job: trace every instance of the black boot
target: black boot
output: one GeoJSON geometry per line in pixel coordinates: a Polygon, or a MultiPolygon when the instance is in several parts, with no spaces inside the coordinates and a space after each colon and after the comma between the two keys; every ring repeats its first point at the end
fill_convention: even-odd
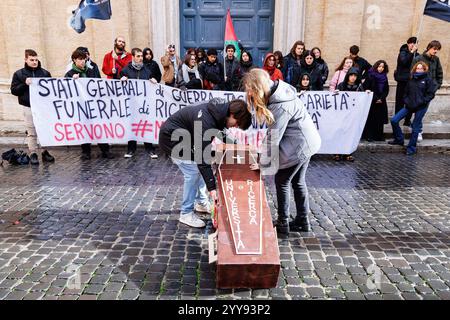
{"type": "Polygon", "coordinates": [[[34,153],[30,155],[30,161],[31,165],[39,165],[39,161],[38,156],[36,153],[34,153]]]}
{"type": "Polygon", "coordinates": [[[290,231],[289,224],[288,220],[281,220],[279,219],[276,223],[276,227],[277,233],[285,235],[289,234],[290,231]]]}
{"type": "Polygon", "coordinates": [[[55,158],[52,156],[50,154],[46,149],[42,154],[42,158],[43,162],[51,163],[55,162],[55,158]]]}
{"type": "Polygon", "coordinates": [[[289,225],[291,231],[298,232],[311,232],[311,228],[308,216],[300,218],[296,218],[293,222],[292,221],[289,225]]]}

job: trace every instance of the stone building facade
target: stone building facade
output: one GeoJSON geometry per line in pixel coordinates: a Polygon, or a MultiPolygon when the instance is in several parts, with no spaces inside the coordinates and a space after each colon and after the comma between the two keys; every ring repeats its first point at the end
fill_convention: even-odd
{"type": "MultiPolygon", "coordinates": [[[[0,41],[5,49],[0,57],[0,120],[22,120],[21,110],[17,104],[16,98],[9,94],[9,85],[13,73],[23,66],[23,52],[27,47],[37,50],[44,67],[57,77],[63,75],[73,49],[79,46],[88,46],[94,61],[101,65],[104,54],[112,48],[113,39],[119,34],[126,38],[128,48],[149,46],[154,50],[156,61],[163,54],[168,43],[180,44],[180,0],[112,0],[113,19],[108,21],[88,20],[86,31],[80,35],[74,32],[69,25],[71,12],[78,4],[79,0],[2,0],[0,4],[0,41]]],[[[430,17],[422,17],[425,0],[404,0],[400,1],[378,0],[348,0],[344,2],[336,0],[275,0],[273,50],[280,50],[287,54],[295,40],[304,40],[308,48],[319,46],[332,71],[347,53],[350,46],[357,43],[361,48],[361,54],[372,63],[379,59],[386,59],[393,72],[400,46],[411,36],[417,34],[421,19],[423,19],[420,49],[422,52],[430,40],[437,39],[443,43],[443,50],[439,53],[444,69],[446,84],[440,92],[433,106],[431,119],[450,120],[450,90],[448,84],[450,80],[450,24],[430,17]]],[[[392,92],[395,92],[395,82],[392,82],[392,92]]]]}

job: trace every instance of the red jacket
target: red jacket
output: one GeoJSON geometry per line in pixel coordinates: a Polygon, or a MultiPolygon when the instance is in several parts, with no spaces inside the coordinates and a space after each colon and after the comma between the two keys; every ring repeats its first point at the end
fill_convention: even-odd
{"type": "Polygon", "coordinates": [[[277,68],[275,67],[269,68],[268,65],[268,59],[272,57],[275,57],[274,54],[270,53],[268,53],[264,61],[264,65],[263,69],[268,72],[272,81],[280,80],[284,80],[282,72],[277,68]]]}
{"type": "Polygon", "coordinates": [[[113,58],[113,51],[112,51],[108,53],[107,53],[104,58],[102,70],[105,75],[107,75],[108,80],[109,79],[119,79],[121,71],[125,67],[132,61],[132,56],[130,53],[126,52],[121,56],[116,59],[113,58]],[[112,70],[114,67],[117,71],[116,74],[113,74],[112,70]]]}

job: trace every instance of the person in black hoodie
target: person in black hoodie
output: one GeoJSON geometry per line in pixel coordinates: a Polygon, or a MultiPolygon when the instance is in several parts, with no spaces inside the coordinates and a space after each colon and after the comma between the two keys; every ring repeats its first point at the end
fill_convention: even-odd
{"type": "Polygon", "coordinates": [[[412,124],[412,132],[410,141],[406,151],[406,155],[415,155],[417,152],[417,144],[419,133],[421,132],[423,125],[422,121],[427,111],[431,101],[434,99],[437,89],[436,84],[429,74],[429,66],[424,62],[420,61],[413,66],[411,73],[411,78],[407,85],[404,98],[405,106],[403,109],[392,118],[391,123],[394,135],[394,140],[389,142],[390,145],[404,145],[404,136],[399,124],[409,113],[415,114],[414,120],[412,124]]]}
{"type": "MultiPolygon", "coordinates": [[[[411,76],[411,69],[412,63],[416,55],[418,50],[417,41],[417,37],[411,37],[400,49],[397,61],[397,68],[394,73],[394,77],[397,83],[396,99],[395,110],[395,114],[401,111],[404,107],[404,95],[407,84],[411,76]]],[[[412,114],[406,116],[404,124],[406,126],[410,126],[412,114]]]]}
{"type": "MultiPolygon", "coordinates": [[[[121,80],[126,81],[129,79],[145,80],[149,80],[156,85],[157,80],[155,79],[151,69],[146,65],[144,63],[142,50],[138,48],[134,48],[132,51],[132,60],[121,72],[121,80]]],[[[132,158],[135,154],[137,149],[137,141],[128,141],[128,148],[127,152],[124,157],[128,159],[132,158]]],[[[151,159],[158,159],[158,156],[155,152],[155,147],[150,143],[144,143],[145,150],[151,159]]]]}
{"type": "Polygon", "coordinates": [[[319,65],[316,61],[315,57],[311,51],[306,51],[303,56],[301,62],[301,74],[307,73],[310,77],[310,85],[312,91],[323,91],[323,85],[322,76],[319,65]]]}
{"type": "Polygon", "coordinates": [[[218,54],[217,50],[213,48],[208,50],[207,54],[207,58],[206,62],[199,65],[199,71],[200,75],[203,80],[203,88],[206,90],[222,90],[224,86],[224,70],[223,66],[217,59],[218,54]]]}
{"type": "MultiPolygon", "coordinates": [[[[31,49],[27,49],[25,52],[25,63],[24,67],[14,73],[11,84],[11,92],[13,95],[18,97],[19,104],[23,106],[24,117],[27,134],[27,141],[30,157],[30,163],[33,165],[39,165],[38,154],[37,156],[38,148],[38,144],[37,135],[32,116],[30,100],[29,87],[32,83],[32,78],[50,78],[51,74],[47,70],[43,69],[39,60],[37,52],[31,49]]],[[[46,150],[43,150],[42,157],[43,162],[54,162],[55,158],[46,150]]]]}
{"type": "MultiPolygon", "coordinates": [[[[240,68],[242,75],[243,76],[256,67],[253,63],[253,58],[250,52],[246,50],[241,51],[240,68]]],[[[239,91],[244,91],[244,89],[241,80],[241,83],[239,87],[239,91]]]]}
{"type": "Polygon", "coordinates": [[[299,93],[302,94],[306,91],[311,91],[311,78],[309,74],[307,73],[305,73],[301,75],[300,80],[296,88],[299,93]]]}
{"type": "Polygon", "coordinates": [[[329,76],[329,69],[328,65],[324,60],[322,57],[322,54],[320,48],[316,47],[311,50],[311,51],[314,56],[319,67],[320,72],[322,77],[322,85],[326,85],[325,84],[329,76]]]}
{"type": "MultiPolygon", "coordinates": [[[[87,55],[85,51],[78,49],[73,52],[71,57],[73,62],[72,69],[65,74],[65,78],[71,78],[75,79],[84,78],[101,78],[100,74],[93,68],[89,68],[87,65],[87,55]]],[[[102,144],[98,144],[101,151],[103,158],[109,159],[113,159],[114,155],[110,152],[110,148],[109,144],[102,144]]],[[[91,144],[84,144],[81,146],[82,150],[81,160],[91,160],[91,144]]]]}
{"type": "Polygon", "coordinates": [[[368,78],[364,84],[364,88],[373,92],[373,99],[363,135],[363,139],[365,139],[369,142],[376,141],[385,141],[384,134],[384,125],[389,123],[388,118],[388,111],[387,98],[389,94],[389,83],[388,78],[389,68],[385,60],[380,60],[375,63],[372,69],[370,69],[368,78]]]}
{"type": "Polygon", "coordinates": [[[144,64],[150,69],[153,78],[159,83],[161,82],[162,76],[161,70],[157,62],[155,61],[154,60],[154,56],[153,51],[149,48],[145,48],[143,51],[144,64]]]}
{"type": "Polygon", "coordinates": [[[184,183],[183,200],[181,209],[180,222],[195,228],[202,228],[206,225],[194,212],[194,210],[200,213],[210,213],[209,203],[206,190],[210,191],[213,201],[217,196],[215,179],[211,165],[212,161],[211,151],[209,151],[210,158],[206,158],[205,152],[211,148],[212,141],[216,137],[223,139],[223,131],[227,128],[232,128],[236,127],[246,131],[251,125],[252,117],[245,102],[241,100],[235,100],[227,103],[222,99],[213,99],[209,103],[186,107],[173,115],[162,125],[159,137],[159,146],[172,160],[178,166],[184,177],[184,183]]]}
{"type": "MultiPolygon", "coordinates": [[[[365,91],[361,82],[360,71],[358,68],[352,67],[348,72],[343,82],[338,85],[338,90],[336,91],[349,91],[358,92],[365,91]]],[[[344,160],[348,162],[354,162],[355,160],[353,156],[354,155],[336,155],[332,158],[336,161],[340,161],[344,160]]]]}

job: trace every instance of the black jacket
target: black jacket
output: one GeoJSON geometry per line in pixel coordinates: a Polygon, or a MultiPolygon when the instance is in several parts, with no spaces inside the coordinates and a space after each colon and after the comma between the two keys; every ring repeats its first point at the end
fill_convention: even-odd
{"type": "Polygon", "coordinates": [[[405,44],[400,48],[400,52],[398,56],[397,63],[397,68],[394,74],[394,77],[397,82],[405,82],[409,81],[411,75],[411,71],[412,63],[415,57],[415,54],[410,52],[407,44],[405,44]]]}
{"type": "MultiPolygon", "coordinates": [[[[89,69],[91,68],[87,68],[86,74],[86,78],[101,78],[101,77],[99,73],[100,72],[96,72],[95,68],[89,69]]],[[[79,72],[73,69],[72,69],[65,74],[65,78],[74,78],[72,77],[76,74],[79,74],[79,72]]]]}
{"type": "Polygon", "coordinates": [[[346,75],[346,76],[343,82],[338,85],[337,89],[340,91],[364,91],[364,87],[361,83],[361,78],[359,75],[359,69],[354,67],[349,70],[349,71],[346,75]],[[349,76],[353,74],[357,74],[358,76],[357,80],[356,80],[355,84],[351,85],[347,84],[349,83],[349,76]]]}
{"type": "Polygon", "coordinates": [[[416,112],[429,106],[430,102],[434,99],[437,88],[435,83],[428,73],[425,73],[421,75],[415,75],[408,83],[405,90],[405,94],[404,101],[407,109],[412,112],[416,112]]]}
{"type": "Polygon", "coordinates": [[[120,76],[121,77],[125,76],[129,79],[148,80],[149,80],[154,77],[152,73],[150,68],[146,65],[144,64],[143,68],[140,70],[135,69],[132,64],[132,62],[131,62],[123,69],[122,70],[120,76]]]}
{"type": "Polygon", "coordinates": [[[21,69],[14,73],[13,78],[11,84],[11,92],[13,95],[18,97],[19,104],[26,107],[30,107],[29,87],[26,83],[26,78],[50,78],[51,74],[46,70],[41,67],[41,63],[39,61],[38,67],[35,69],[30,68],[26,63],[25,68],[21,69]]]}
{"type": "Polygon", "coordinates": [[[222,88],[224,80],[224,71],[223,66],[220,62],[216,61],[215,63],[211,63],[208,61],[199,65],[199,73],[203,80],[206,80],[222,88]]]}
{"type": "Polygon", "coordinates": [[[321,58],[320,58],[316,60],[319,70],[321,74],[322,82],[322,86],[325,85],[326,82],[329,76],[329,68],[326,62],[321,58]]]}
{"type": "Polygon", "coordinates": [[[291,54],[290,54],[284,57],[284,66],[282,70],[284,81],[288,83],[293,86],[296,86],[299,80],[299,78],[301,74],[301,68],[299,63],[298,63],[296,58],[291,54]]]}
{"type": "Polygon", "coordinates": [[[95,77],[92,78],[101,78],[101,74],[99,68],[97,64],[91,60],[89,61],[90,65],[90,69],[92,69],[94,71],[95,77]]]}
{"type": "MultiPolygon", "coordinates": [[[[311,65],[310,66],[306,64],[306,62],[302,58],[300,73],[301,75],[307,73],[310,77],[310,86],[312,91],[323,91],[323,87],[322,76],[319,65],[316,61],[311,65]]],[[[298,77],[297,86],[300,82],[302,77],[298,77]]]]}
{"type": "Polygon", "coordinates": [[[368,73],[372,66],[368,61],[363,58],[358,56],[354,61],[355,63],[355,67],[357,67],[359,69],[359,73],[361,80],[364,80],[368,78],[368,73]]]}
{"type": "Polygon", "coordinates": [[[161,70],[158,64],[158,63],[153,60],[152,60],[149,62],[145,63],[146,65],[150,70],[152,77],[153,78],[159,83],[161,82],[162,76],[161,70]]]}
{"type": "Polygon", "coordinates": [[[436,90],[440,89],[443,83],[443,69],[440,60],[438,56],[432,57],[428,56],[425,51],[425,53],[424,54],[416,56],[413,61],[413,64],[418,63],[416,62],[422,61],[426,63],[429,67],[429,75],[434,82],[435,82],[436,90]]]}
{"type": "Polygon", "coordinates": [[[204,133],[209,130],[216,130],[216,136],[220,137],[220,133],[226,128],[226,120],[229,115],[229,104],[221,99],[213,99],[208,103],[194,106],[186,107],[170,117],[162,126],[159,137],[159,146],[167,155],[176,159],[195,161],[204,180],[209,191],[216,190],[216,185],[215,178],[211,166],[211,159],[204,159],[203,154],[206,149],[211,146],[212,140],[208,141],[203,141],[204,133]],[[172,141],[172,135],[176,129],[184,129],[189,133],[190,143],[190,155],[186,155],[181,152],[178,154],[172,154],[172,150],[184,140],[181,138],[177,141],[172,141]],[[195,132],[196,124],[201,126],[203,132],[195,132]],[[203,134],[199,139],[194,139],[194,134],[203,134]],[[202,141],[202,144],[194,145],[195,140],[202,141]]]}
{"type": "Polygon", "coordinates": [[[229,77],[225,83],[225,90],[230,91],[239,91],[242,75],[240,65],[236,58],[235,58],[231,61],[227,58],[225,58],[225,68],[226,72],[225,76],[229,77]]]}

